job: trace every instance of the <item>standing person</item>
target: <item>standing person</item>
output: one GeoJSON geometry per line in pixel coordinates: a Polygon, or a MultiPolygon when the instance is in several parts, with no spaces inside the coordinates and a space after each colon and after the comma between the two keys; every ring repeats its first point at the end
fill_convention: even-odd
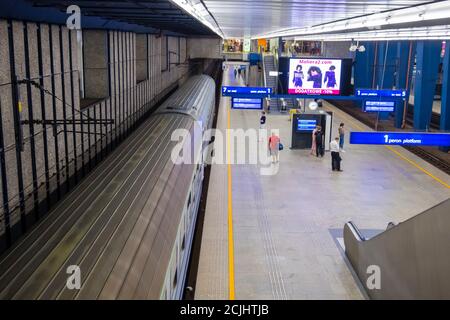
{"type": "MultiPolygon", "coordinates": [[[[260,119],[260,127],[259,125],[260,130],[261,130],[265,129],[266,125],[266,115],[265,111],[262,111],[260,119]]],[[[262,141],[261,137],[260,135],[259,141],[262,141]]],[[[260,134],[261,136],[261,133],[260,134]]]]}
{"type": "Polygon", "coordinates": [[[345,131],[344,127],[344,123],[340,123],[340,125],[338,129],[339,137],[339,147],[342,152],[345,152],[343,148],[344,148],[345,131]]]}
{"type": "Polygon", "coordinates": [[[322,157],[324,156],[323,139],[323,134],[319,125],[316,134],[316,140],[315,138],[316,144],[316,156],[318,157],[322,157]]]}
{"type": "Polygon", "coordinates": [[[280,139],[273,131],[272,134],[269,139],[269,148],[270,154],[272,158],[272,163],[280,162],[279,161],[279,153],[280,143],[280,139]]]}
{"type": "Polygon", "coordinates": [[[267,106],[267,113],[270,113],[270,98],[266,98],[267,106]]]}
{"type": "Polygon", "coordinates": [[[335,140],[330,143],[330,148],[332,160],[332,171],[337,171],[342,172],[340,165],[341,161],[339,144],[339,137],[336,137],[335,140]]]}
{"type": "Polygon", "coordinates": [[[235,66],[234,68],[234,74],[235,80],[237,77],[237,70],[235,66]]]}
{"type": "Polygon", "coordinates": [[[242,71],[241,67],[238,67],[238,72],[240,78],[241,75],[241,69],[242,71]]]}
{"type": "Polygon", "coordinates": [[[262,111],[260,119],[260,129],[265,129],[266,119],[266,115],[265,111],[262,111]]]}
{"type": "Polygon", "coordinates": [[[312,143],[311,150],[310,154],[312,155],[316,155],[317,154],[316,147],[316,133],[318,129],[318,126],[316,126],[316,127],[312,132],[312,143]]]}

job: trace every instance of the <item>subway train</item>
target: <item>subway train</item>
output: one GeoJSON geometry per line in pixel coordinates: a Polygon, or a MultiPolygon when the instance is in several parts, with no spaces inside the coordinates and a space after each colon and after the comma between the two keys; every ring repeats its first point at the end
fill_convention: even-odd
{"type": "Polygon", "coordinates": [[[202,188],[204,164],[202,150],[208,144],[192,133],[199,122],[203,131],[211,127],[215,108],[215,82],[210,76],[198,75],[190,78],[159,107],[145,122],[32,229],[8,251],[0,257],[0,299],[178,299],[182,298],[202,188]],[[191,163],[179,163],[184,152],[174,152],[180,145],[193,154],[191,163]],[[182,129],[177,141],[172,137],[176,129],[182,129]]]}

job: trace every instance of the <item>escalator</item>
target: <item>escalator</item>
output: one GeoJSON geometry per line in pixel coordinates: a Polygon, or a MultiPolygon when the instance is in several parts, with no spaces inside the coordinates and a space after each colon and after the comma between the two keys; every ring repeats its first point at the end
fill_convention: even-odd
{"type": "Polygon", "coordinates": [[[356,273],[371,299],[450,299],[450,198],[441,203],[406,221],[395,225],[390,224],[387,230],[370,239],[365,239],[355,225],[351,221],[344,226],[344,234],[345,252],[356,273]]]}

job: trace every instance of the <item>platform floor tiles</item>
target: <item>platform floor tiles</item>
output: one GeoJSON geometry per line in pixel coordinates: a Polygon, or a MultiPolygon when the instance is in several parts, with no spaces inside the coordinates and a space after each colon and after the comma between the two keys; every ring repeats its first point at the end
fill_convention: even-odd
{"type": "MultiPolygon", "coordinates": [[[[322,160],[311,155],[307,150],[290,150],[290,124],[288,115],[268,114],[268,129],[279,129],[282,142],[286,148],[281,152],[278,174],[271,176],[261,175],[259,165],[232,165],[232,220],[234,244],[231,253],[229,248],[228,221],[227,165],[213,165],[207,203],[195,299],[229,299],[230,282],[229,255],[233,254],[235,299],[362,299],[366,297],[352,271],[336,236],[336,230],[341,234],[345,223],[352,220],[360,229],[385,230],[388,222],[401,222],[450,197],[450,189],[435,179],[450,185],[450,177],[402,148],[389,149],[383,146],[346,145],[342,165],[344,172],[332,172],[329,151],[322,160]],[[431,174],[434,178],[409,162],[405,158],[431,174]]],[[[231,110],[230,128],[258,128],[260,112],[231,110]]],[[[346,123],[347,131],[372,130],[325,102],[324,109],[334,112],[333,125],[335,132],[340,122],[346,123]]],[[[219,113],[218,128],[223,129],[227,128],[227,109],[230,103],[230,98],[222,98],[219,113]]],[[[235,85],[243,82],[234,80],[233,70],[229,68],[224,74],[224,84],[235,85]]]]}

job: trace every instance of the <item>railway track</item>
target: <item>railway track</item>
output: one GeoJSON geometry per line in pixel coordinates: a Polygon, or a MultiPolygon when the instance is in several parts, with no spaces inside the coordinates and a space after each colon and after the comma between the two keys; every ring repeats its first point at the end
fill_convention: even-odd
{"type": "MultiPolygon", "coordinates": [[[[450,163],[449,163],[438,157],[433,153],[421,147],[416,147],[402,146],[407,150],[413,153],[434,166],[446,173],[450,175],[450,163]]],[[[374,129],[376,124],[370,119],[364,116],[364,115],[359,108],[355,108],[352,103],[347,103],[342,101],[338,101],[330,100],[331,103],[339,109],[345,112],[366,125],[374,129]]],[[[433,112],[432,115],[430,127],[432,129],[439,129],[440,115],[433,112]]],[[[406,119],[408,124],[411,125],[413,124],[413,116],[412,105],[409,105],[408,111],[406,119]]],[[[382,124],[377,128],[381,131],[385,130],[382,124]]]]}

